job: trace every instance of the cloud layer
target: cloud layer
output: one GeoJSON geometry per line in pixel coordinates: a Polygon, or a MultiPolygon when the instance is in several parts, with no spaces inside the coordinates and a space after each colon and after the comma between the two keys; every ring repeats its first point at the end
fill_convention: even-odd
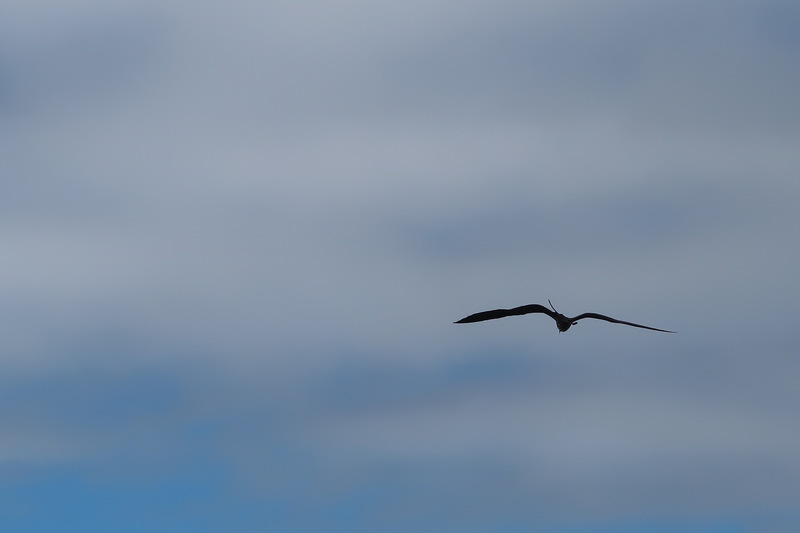
{"type": "Polygon", "coordinates": [[[2,315],[0,402],[4,428],[0,518],[20,531],[45,531],[63,518],[84,530],[239,531],[653,531],[763,531],[800,524],[797,410],[796,249],[800,69],[799,10],[790,2],[515,2],[244,2],[198,5],[174,2],[11,3],[0,9],[0,219],[2,315]],[[561,336],[543,315],[456,326],[450,322],[478,310],[547,301],[566,314],[594,311],[681,332],[668,336],[587,320],[561,336]]]}

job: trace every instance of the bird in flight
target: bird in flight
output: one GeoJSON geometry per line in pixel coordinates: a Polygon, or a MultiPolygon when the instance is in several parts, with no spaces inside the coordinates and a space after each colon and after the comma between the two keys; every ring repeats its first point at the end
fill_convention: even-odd
{"type": "Polygon", "coordinates": [[[611,317],[596,313],[583,313],[574,317],[568,317],[556,311],[548,298],[552,310],[542,305],[536,304],[526,305],[510,309],[498,309],[480,312],[470,315],[455,322],[456,324],[476,322],[512,316],[534,313],[543,313],[549,316],[555,320],[559,332],[564,332],[574,325],[580,320],[586,318],[593,318],[650,330],[671,333],[676,333],[675,331],[665,330],[625,321],[619,320],[611,317]]]}

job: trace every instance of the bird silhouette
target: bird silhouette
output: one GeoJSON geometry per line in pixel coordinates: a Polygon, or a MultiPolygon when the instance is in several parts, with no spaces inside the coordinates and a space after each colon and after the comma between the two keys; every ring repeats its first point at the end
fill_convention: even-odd
{"type": "Polygon", "coordinates": [[[526,305],[510,309],[498,309],[480,312],[470,315],[455,322],[456,324],[477,322],[512,316],[534,313],[543,313],[549,316],[555,320],[559,332],[564,332],[574,325],[580,320],[586,318],[593,318],[640,328],[662,332],[673,333],[677,333],[674,331],[666,330],[620,320],[604,315],[590,312],[581,314],[574,317],[568,317],[556,311],[549,299],[548,300],[552,310],[542,305],[536,304],[526,305]]]}

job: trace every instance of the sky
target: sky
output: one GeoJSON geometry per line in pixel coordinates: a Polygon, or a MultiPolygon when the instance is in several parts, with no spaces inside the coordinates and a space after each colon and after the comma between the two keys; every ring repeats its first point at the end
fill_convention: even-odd
{"type": "Polygon", "coordinates": [[[4,0],[0,13],[0,529],[18,532],[518,533],[780,533],[800,530],[800,346],[797,230],[800,226],[800,5],[790,0],[530,0],[284,1],[4,0]],[[586,319],[562,335],[543,314],[456,326],[453,321],[482,310],[548,301],[567,316],[590,311],[669,330],[671,335],[586,319]]]}

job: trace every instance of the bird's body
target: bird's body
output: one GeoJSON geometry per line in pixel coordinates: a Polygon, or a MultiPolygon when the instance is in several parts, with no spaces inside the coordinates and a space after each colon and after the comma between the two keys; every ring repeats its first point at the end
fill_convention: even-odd
{"type": "Polygon", "coordinates": [[[586,318],[593,318],[640,328],[662,332],[675,333],[674,331],[660,329],[620,320],[597,313],[583,313],[574,317],[568,317],[558,312],[553,308],[552,310],[542,305],[536,304],[531,304],[509,309],[498,309],[476,313],[455,322],[456,323],[470,323],[512,316],[534,313],[542,313],[547,315],[555,320],[559,332],[564,332],[574,325],[580,320],[586,318]]]}

